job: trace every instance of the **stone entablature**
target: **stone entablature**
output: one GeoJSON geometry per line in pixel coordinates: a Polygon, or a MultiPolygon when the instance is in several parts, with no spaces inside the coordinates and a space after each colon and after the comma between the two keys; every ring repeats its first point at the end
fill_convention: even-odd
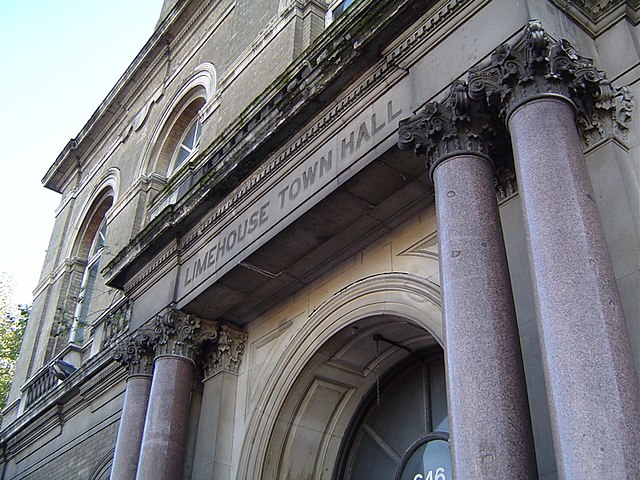
{"type": "Polygon", "coordinates": [[[640,3],[636,0],[551,0],[555,5],[572,18],[584,28],[593,35],[597,35],[603,32],[622,17],[627,17],[633,22],[637,23],[640,18],[640,3]]]}
{"type": "MultiPolygon", "coordinates": [[[[374,6],[364,3],[342,22],[336,22],[329,34],[323,36],[303,55],[240,116],[240,120],[213,143],[201,156],[200,166],[194,173],[195,184],[191,191],[171,208],[167,208],[124,249],[120,251],[104,271],[108,284],[131,292],[136,287],[153,272],[139,267],[150,263],[156,271],[160,266],[157,261],[149,261],[150,255],[154,255],[175,228],[188,229],[196,219],[192,212],[199,210],[205,202],[221,204],[216,215],[216,224],[232,210],[232,206],[249,195],[268,179],[276,167],[305,147],[369,93],[391,78],[406,75],[406,65],[399,66],[404,61],[415,61],[416,51],[423,47],[421,41],[439,32],[442,26],[467,8],[476,8],[486,1],[474,2],[474,6],[460,0],[451,0],[430,13],[407,40],[386,53],[376,69],[287,147],[278,143],[288,132],[288,126],[298,124],[316,114],[318,107],[308,101],[320,95],[337,82],[343,82],[347,68],[350,76],[356,75],[361,67],[366,43],[373,43],[375,37],[388,35],[390,30],[402,28],[403,23],[388,25],[386,19],[401,16],[397,13],[409,8],[425,13],[432,5],[426,5],[407,0],[402,2],[379,2],[374,6]],[[251,163],[268,157],[280,149],[282,153],[270,164],[265,166],[248,179],[246,174],[256,166],[251,163]],[[142,272],[131,278],[133,270],[142,272]]],[[[193,228],[194,234],[182,239],[181,248],[186,248],[205,232],[199,228],[193,228]]]]}

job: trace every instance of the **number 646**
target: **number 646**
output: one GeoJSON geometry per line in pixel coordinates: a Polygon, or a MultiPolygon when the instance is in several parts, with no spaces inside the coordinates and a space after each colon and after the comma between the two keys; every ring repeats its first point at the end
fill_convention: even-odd
{"type": "Polygon", "coordinates": [[[431,470],[424,476],[421,474],[416,474],[412,480],[446,480],[445,469],[442,467],[438,467],[435,471],[431,470]]]}

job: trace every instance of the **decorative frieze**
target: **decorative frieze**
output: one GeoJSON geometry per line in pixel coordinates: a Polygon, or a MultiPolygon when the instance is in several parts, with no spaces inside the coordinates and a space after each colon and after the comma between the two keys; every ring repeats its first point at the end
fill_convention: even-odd
{"type": "Polygon", "coordinates": [[[221,325],[218,330],[217,340],[208,346],[203,345],[202,358],[202,364],[205,379],[209,378],[220,372],[224,371],[234,373],[238,373],[247,340],[247,334],[228,325],[221,325]]]}
{"type": "Polygon", "coordinates": [[[506,118],[517,108],[524,103],[541,96],[558,96],[572,102],[576,107],[577,119],[585,145],[590,146],[603,139],[614,135],[626,140],[632,106],[631,96],[627,88],[614,88],[603,73],[595,68],[591,59],[580,56],[567,40],[556,41],[547,35],[539,21],[530,21],[526,27],[522,38],[513,45],[503,44],[495,49],[488,64],[468,71],[469,95],[472,99],[483,100],[490,106],[499,110],[501,117],[506,118]]]}
{"type": "Polygon", "coordinates": [[[623,17],[627,16],[631,22],[637,22],[640,3],[636,0],[549,0],[554,4],[565,14],[567,15],[593,36],[595,37],[609,28],[623,17]]]}

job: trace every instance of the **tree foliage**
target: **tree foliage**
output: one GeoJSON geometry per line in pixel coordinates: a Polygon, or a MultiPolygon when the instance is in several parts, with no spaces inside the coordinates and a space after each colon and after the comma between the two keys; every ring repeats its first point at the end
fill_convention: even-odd
{"type": "Polygon", "coordinates": [[[11,387],[11,383],[15,372],[15,368],[28,318],[30,307],[23,305],[16,305],[12,303],[13,283],[10,276],[4,274],[0,274],[0,409],[4,407],[11,387]]]}

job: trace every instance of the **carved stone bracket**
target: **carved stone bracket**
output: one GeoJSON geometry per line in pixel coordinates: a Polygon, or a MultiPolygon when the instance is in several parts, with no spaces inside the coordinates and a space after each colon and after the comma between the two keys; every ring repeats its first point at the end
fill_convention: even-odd
{"type": "Polygon", "coordinates": [[[220,372],[224,371],[237,374],[239,370],[247,339],[247,334],[228,325],[221,325],[218,330],[218,334],[215,342],[204,343],[202,351],[201,358],[205,379],[209,378],[220,372]]]}
{"type": "Polygon", "coordinates": [[[441,102],[433,102],[426,105],[423,111],[414,116],[399,122],[399,147],[403,149],[414,150],[417,155],[425,154],[427,158],[427,167],[432,175],[435,168],[439,163],[454,155],[473,154],[493,160],[504,161],[510,153],[501,148],[509,143],[497,139],[506,139],[506,133],[502,123],[486,104],[471,97],[466,82],[456,81],[451,84],[449,95],[441,102]]]}
{"type": "Polygon", "coordinates": [[[123,341],[114,351],[113,358],[123,366],[127,371],[129,375],[149,375],[152,373],[154,352],[155,336],[153,330],[146,328],[141,328],[123,341]]]}
{"type": "Polygon", "coordinates": [[[578,124],[587,148],[600,140],[613,136],[626,140],[633,104],[628,88],[614,88],[603,73],[595,68],[591,59],[580,56],[567,40],[556,41],[547,35],[539,21],[535,20],[526,25],[523,37],[513,45],[503,44],[495,49],[488,64],[468,71],[469,95],[472,99],[482,100],[499,110],[501,116],[507,119],[511,113],[523,103],[538,97],[553,95],[566,99],[575,105],[578,124]]]}

